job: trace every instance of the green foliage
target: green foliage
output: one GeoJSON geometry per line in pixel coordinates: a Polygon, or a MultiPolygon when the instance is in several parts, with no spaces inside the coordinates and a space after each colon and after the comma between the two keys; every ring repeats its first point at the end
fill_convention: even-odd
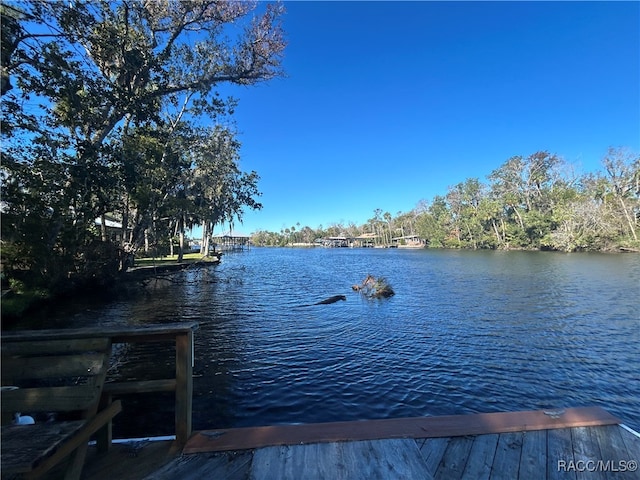
{"type": "MultiPolygon", "coordinates": [[[[372,235],[375,245],[407,244],[405,235],[418,235],[428,248],[541,249],[567,251],[588,251],[625,249],[638,250],[638,231],[640,220],[640,156],[624,148],[609,149],[603,161],[604,172],[588,173],[578,177],[573,174],[571,168],[558,157],[547,152],[537,152],[527,157],[515,156],[491,173],[486,184],[476,178],[468,179],[449,188],[445,196],[437,196],[430,202],[423,201],[411,212],[398,214],[395,218],[379,209],[374,210],[374,217],[361,227],[336,225],[329,229],[316,229],[314,237],[372,235]]],[[[277,245],[280,237],[268,232],[259,232],[251,239],[257,245],[277,245]]]]}
{"type": "Polygon", "coordinates": [[[13,291],[2,297],[2,315],[6,318],[19,317],[26,313],[28,309],[51,297],[49,293],[46,289],[33,289],[29,290],[23,287],[18,293],[13,291]]]}
{"type": "Polygon", "coordinates": [[[396,294],[387,280],[383,277],[375,277],[369,274],[360,285],[353,285],[352,289],[359,292],[360,294],[369,299],[375,299],[388,298],[396,294]]]}
{"type": "Polygon", "coordinates": [[[9,286],[12,292],[13,292],[17,294],[21,294],[25,293],[26,289],[26,286],[24,282],[20,280],[14,278],[10,278],[12,279],[9,279],[9,286]]]}
{"type": "Polygon", "coordinates": [[[29,288],[43,285],[54,290],[65,283],[109,280],[124,251],[164,249],[170,237],[183,239],[186,228],[202,224],[211,231],[213,224],[241,219],[244,208],[260,209],[257,172],[242,172],[239,167],[239,145],[232,130],[213,126],[220,117],[231,115],[236,101],[222,98],[215,89],[221,83],[251,85],[278,76],[285,43],[280,21],[283,10],[279,4],[257,6],[248,2],[169,1],[163,2],[18,2],[2,6],[2,133],[3,139],[2,188],[2,263],[8,278],[19,278],[29,288]],[[94,222],[108,215],[123,225],[119,232],[94,222]],[[230,24],[242,32],[233,40],[225,34],[230,24]]]}

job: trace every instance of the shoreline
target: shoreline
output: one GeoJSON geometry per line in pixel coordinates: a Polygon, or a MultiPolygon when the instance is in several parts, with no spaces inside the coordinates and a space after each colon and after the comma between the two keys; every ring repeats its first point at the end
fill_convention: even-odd
{"type": "Polygon", "coordinates": [[[477,251],[530,252],[557,253],[570,254],[591,254],[595,253],[612,254],[640,254],[640,248],[619,246],[612,248],[592,250],[583,249],[567,251],[556,249],[516,247],[502,248],[479,248],[455,247],[437,247],[405,245],[400,245],[392,247],[383,246],[375,247],[345,246],[347,247],[326,247],[322,245],[313,243],[290,243],[285,245],[264,245],[252,244],[253,248],[322,248],[331,250],[334,249],[369,249],[373,248],[380,249],[423,250],[430,250],[434,251],[438,250],[453,251],[477,251]]]}
{"type": "MultiPolygon", "coordinates": [[[[99,279],[95,278],[81,284],[69,283],[69,288],[57,293],[41,291],[29,291],[18,293],[8,289],[2,291],[2,316],[0,324],[0,331],[11,330],[36,311],[54,308],[64,302],[70,300],[79,295],[93,297],[97,299],[102,298],[109,301],[130,290],[131,286],[157,275],[177,273],[192,268],[204,268],[220,264],[221,253],[217,253],[215,256],[184,260],[178,264],[175,260],[160,260],[154,265],[143,265],[131,267],[112,278],[106,279],[99,279]]],[[[143,288],[139,284],[137,288],[143,288]]]]}

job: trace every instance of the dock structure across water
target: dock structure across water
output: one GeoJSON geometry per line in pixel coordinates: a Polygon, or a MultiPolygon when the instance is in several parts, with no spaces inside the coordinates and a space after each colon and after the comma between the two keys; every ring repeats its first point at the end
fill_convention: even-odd
{"type": "Polygon", "coordinates": [[[250,236],[233,230],[232,230],[215,235],[212,238],[214,242],[214,251],[218,250],[227,252],[232,251],[242,251],[250,248],[251,244],[250,240],[250,236]]]}
{"type": "Polygon", "coordinates": [[[271,426],[202,431],[192,434],[181,454],[171,454],[170,442],[148,442],[139,448],[139,444],[116,444],[105,456],[91,456],[82,476],[87,479],[251,479],[434,479],[438,480],[473,479],[640,479],[637,463],[640,459],[640,436],[601,407],[581,407],[546,411],[529,411],[311,424],[271,426]]]}

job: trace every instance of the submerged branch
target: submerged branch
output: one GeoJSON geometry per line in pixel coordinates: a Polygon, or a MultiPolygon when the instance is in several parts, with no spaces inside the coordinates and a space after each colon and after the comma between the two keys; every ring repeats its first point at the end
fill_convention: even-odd
{"type": "Polygon", "coordinates": [[[352,289],[359,292],[364,296],[368,298],[389,298],[395,294],[394,290],[384,277],[380,277],[376,278],[369,274],[360,285],[353,285],[352,289]]]}

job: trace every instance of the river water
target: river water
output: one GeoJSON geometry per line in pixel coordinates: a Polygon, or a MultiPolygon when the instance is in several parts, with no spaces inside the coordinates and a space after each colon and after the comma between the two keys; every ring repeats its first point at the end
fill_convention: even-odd
{"type": "MultiPolygon", "coordinates": [[[[134,324],[197,321],[201,325],[195,336],[194,429],[538,409],[600,405],[636,429],[640,429],[640,254],[566,254],[562,253],[341,248],[337,249],[257,249],[224,256],[219,266],[177,274],[171,282],[151,283],[144,294],[105,304],[79,304],[57,316],[66,326],[134,324]],[[385,300],[368,300],[350,289],[370,274],[387,278],[397,295],[385,300]],[[348,300],[328,305],[306,306],[327,297],[344,294],[348,300]]],[[[129,400],[115,427],[117,436],[173,433],[172,399],[155,396],[129,400]]],[[[171,350],[149,344],[118,350],[114,374],[136,378],[153,377],[172,365],[171,350]]]]}

